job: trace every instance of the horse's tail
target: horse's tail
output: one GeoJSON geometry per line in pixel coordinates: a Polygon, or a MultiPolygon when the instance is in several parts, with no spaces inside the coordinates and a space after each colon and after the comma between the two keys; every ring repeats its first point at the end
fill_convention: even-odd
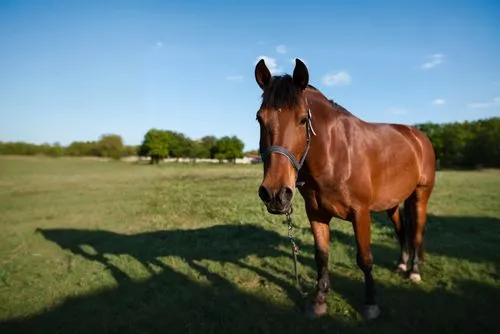
{"type": "Polygon", "coordinates": [[[436,171],[440,170],[440,160],[436,149],[433,143],[431,141],[431,145],[433,149],[434,153],[435,165],[436,165],[435,169],[436,171]]]}

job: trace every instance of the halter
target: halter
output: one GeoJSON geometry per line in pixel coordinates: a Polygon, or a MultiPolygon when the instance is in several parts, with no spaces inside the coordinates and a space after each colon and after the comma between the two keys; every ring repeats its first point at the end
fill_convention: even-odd
{"type": "Polygon", "coordinates": [[[297,182],[299,172],[302,167],[304,163],[310,147],[311,134],[316,135],[311,122],[312,117],[311,110],[308,103],[307,98],[305,99],[307,107],[306,128],[307,133],[306,142],[306,148],[304,153],[299,163],[294,155],[290,151],[283,147],[275,145],[267,147],[260,155],[263,162],[272,153],[278,153],[283,155],[287,157],[296,171],[296,185],[301,186],[305,182],[297,182]]]}
{"type": "MultiPolygon", "coordinates": [[[[311,122],[312,114],[306,97],[305,101],[307,106],[306,129],[307,133],[306,142],[306,149],[299,163],[294,155],[284,147],[275,145],[267,147],[266,149],[261,152],[261,158],[263,162],[272,152],[281,154],[287,157],[296,171],[296,186],[302,186],[305,182],[297,182],[298,178],[299,172],[303,165],[310,148],[311,134],[316,135],[311,122]]],[[[296,282],[296,286],[300,294],[304,296],[308,295],[302,289],[299,280],[297,261],[297,256],[299,249],[294,240],[293,233],[293,227],[291,213],[292,215],[292,209],[290,206],[290,212],[286,213],[286,221],[288,225],[288,234],[291,244],[294,263],[294,271],[296,282]]]]}

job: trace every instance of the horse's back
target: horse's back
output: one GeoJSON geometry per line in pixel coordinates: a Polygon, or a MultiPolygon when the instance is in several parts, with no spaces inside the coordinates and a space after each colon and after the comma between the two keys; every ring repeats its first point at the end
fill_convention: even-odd
{"type": "Polygon", "coordinates": [[[415,127],[401,124],[377,123],[367,123],[366,131],[370,133],[369,154],[370,158],[367,162],[370,166],[370,178],[372,189],[372,206],[373,211],[385,210],[399,203],[408,197],[418,186],[434,186],[435,156],[433,147],[428,137],[415,127]]]}

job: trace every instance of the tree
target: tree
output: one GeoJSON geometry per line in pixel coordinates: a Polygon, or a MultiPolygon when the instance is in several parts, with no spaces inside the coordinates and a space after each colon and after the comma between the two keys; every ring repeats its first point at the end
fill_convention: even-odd
{"type": "Polygon", "coordinates": [[[470,130],[472,139],[467,142],[464,151],[465,160],[464,163],[467,167],[474,167],[476,168],[484,166],[493,167],[500,167],[500,118],[495,118],[491,119],[481,120],[470,124],[470,130]]]}
{"type": "Polygon", "coordinates": [[[151,129],[145,134],[143,142],[138,151],[139,155],[145,157],[149,156],[151,159],[151,164],[158,164],[160,160],[168,156],[169,152],[169,137],[167,133],[163,131],[156,129],[151,129]]]}
{"type": "Polygon", "coordinates": [[[60,145],[61,144],[57,142],[52,145],[51,145],[47,143],[41,145],[40,148],[40,153],[46,155],[50,157],[59,157],[63,156],[64,152],[64,148],[60,145]]]}
{"type": "Polygon", "coordinates": [[[211,136],[206,136],[202,138],[201,137],[201,141],[206,150],[208,150],[209,154],[209,157],[207,158],[214,159],[215,157],[216,152],[217,154],[217,140],[218,142],[217,137],[209,135],[211,136]]]}
{"type": "Polygon", "coordinates": [[[123,151],[122,156],[124,157],[128,157],[138,155],[138,152],[140,148],[140,146],[129,145],[125,145],[123,151]]]}
{"type": "Polygon", "coordinates": [[[235,163],[236,159],[243,157],[244,143],[240,139],[235,136],[230,137],[226,136],[221,138],[217,141],[216,148],[216,152],[215,157],[220,160],[226,159],[231,160],[235,163]]]}
{"type": "Polygon", "coordinates": [[[191,139],[187,137],[181,133],[170,131],[166,131],[169,138],[170,148],[169,152],[169,156],[177,158],[188,157],[191,147],[191,139]]]}
{"type": "Polygon", "coordinates": [[[113,134],[103,134],[99,139],[96,145],[98,153],[102,157],[108,157],[117,160],[121,159],[124,149],[123,142],[121,136],[113,134]]]}
{"type": "Polygon", "coordinates": [[[70,156],[100,156],[99,151],[98,153],[97,143],[94,141],[85,141],[87,142],[73,141],[64,151],[65,155],[70,156]]]}
{"type": "Polygon", "coordinates": [[[442,133],[443,127],[441,124],[437,124],[428,122],[429,123],[417,124],[416,127],[422,131],[428,136],[432,143],[436,153],[436,157],[438,160],[443,158],[443,148],[442,133]]]}
{"type": "Polygon", "coordinates": [[[188,152],[187,156],[191,159],[193,163],[195,163],[197,158],[198,159],[204,158],[208,158],[210,157],[210,153],[206,146],[201,142],[199,141],[191,141],[189,145],[188,152]]]}
{"type": "Polygon", "coordinates": [[[427,123],[415,125],[428,135],[436,151],[437,156],[443,166],[446,167],[500,167],[500,126],[500,117],[494,117],[473,121],[458,122],[439,124],[427,123]]]}

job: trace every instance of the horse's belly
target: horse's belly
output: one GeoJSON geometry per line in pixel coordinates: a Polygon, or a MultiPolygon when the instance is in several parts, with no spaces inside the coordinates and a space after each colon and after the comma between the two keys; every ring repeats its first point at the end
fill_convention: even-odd
{"type": "Polygon", "coordinates": [[[409,177],[397,178],[392,179],[397,181],[390,183],[388,182],[385,186],[377,188],[375,191],[370,208],[371,211],[384,211],[393,208],[397,206],[408,198],[415,190],[417,186],[418,177],[414,176],[407,176],[409,177]]]}
{"type": "Polygon", "coordinates": [[[370,208],[370,211],[377,212],[384,211],[388,210],[397,206],[403,201],[398,198],[386,198],[388,199],[380,200],[378,201],[373,203],[370,208]]]}

